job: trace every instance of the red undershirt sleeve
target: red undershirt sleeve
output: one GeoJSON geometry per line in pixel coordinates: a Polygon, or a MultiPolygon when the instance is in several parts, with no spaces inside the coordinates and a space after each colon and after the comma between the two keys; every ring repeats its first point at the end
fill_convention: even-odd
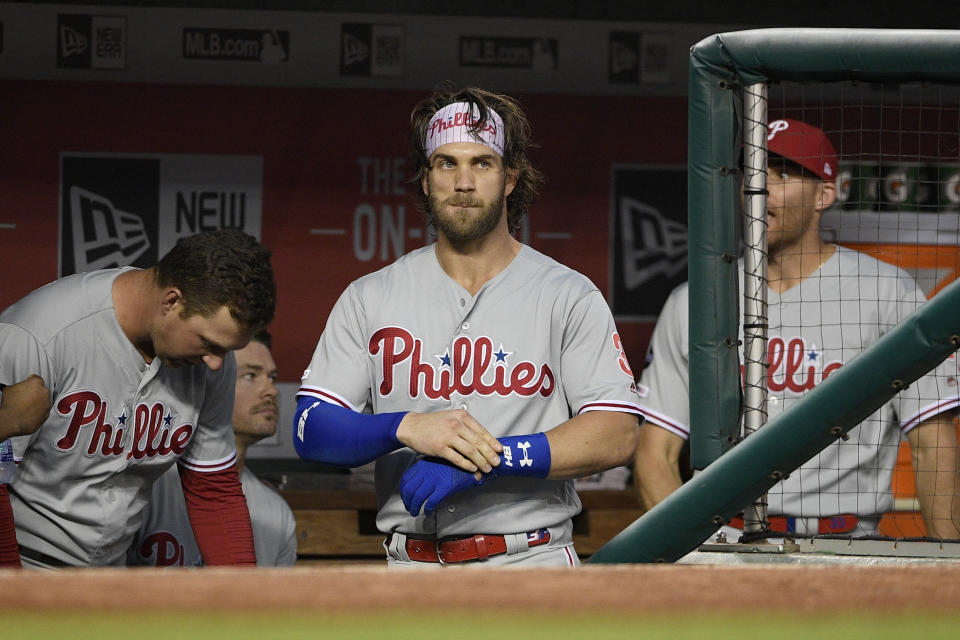
{"type": "Polygon", "coordinates": [[[178,466],[189,519],[205,565],[256,565],[256,560],[250,516],[235,465],[218,472],[198,472],[178,466]]]}
{"type": "Polygon", "coordinates": [[[0,567],[20,567],[21,565],[12,510],[6,484],[0,484],[0,567]]]}

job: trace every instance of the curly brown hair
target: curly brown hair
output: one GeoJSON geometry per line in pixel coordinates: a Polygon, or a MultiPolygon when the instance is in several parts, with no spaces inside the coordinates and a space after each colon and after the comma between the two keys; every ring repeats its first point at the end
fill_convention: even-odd
{"type": "Polygon", "coordinates": [[[156,282],[159,287],[173,286],[180,290],[183,297],[184,315],[210,316],[223,306],[228,308],[232,317],[242,326],[255,332],[264,327],[273,319],[276,306],[276,288],[269,251],[253,237],[237,229],[220,229],[180,238],[176,244],[159,262],[156,268],[156,282]]]}
{"type": "Polygon", "coordinates": [[[426,133],[430,120],[437,111],[452,103],[467,102],[472,110],[481,116],[474,124],[472,130],[481,130],[486,123],[488,109],[497,113],[504,122],[504,165],[519,172],[517,184],[507,199],[508,225],[511,232],[518,230],[529,205],[537,198],[545,181],[543,174],[531,164],[527,150],[536,146],[531,139],[531,127],[519,103],[508,96],[473,87],[459,88],[450,83],[443,83],[436,88],[431,96],[418,103],[411,112],[411,153],[415,174],[412,180],[417,183],[417,208],[427,216],[428,222],[434,223],[429,208],[429,198],[422,188],[422,181],[430,168],[425,146],[426,133]]]}

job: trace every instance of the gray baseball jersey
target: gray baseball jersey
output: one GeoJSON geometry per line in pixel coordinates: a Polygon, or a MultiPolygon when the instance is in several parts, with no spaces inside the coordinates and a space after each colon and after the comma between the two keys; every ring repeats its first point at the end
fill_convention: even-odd
{"type": "MultiPolygon", "coordinates": [[[[605,298],[588,279],[525,245],[508,267],[485,284],[473,297],[442,270],[432,245],[409,253],[390,266],[353,282],[340,297],[329,318],[298,393],[359,411],[386,412],[428,412],[464,408],[496,437],[544,432],[580,413],[597,409],[639,414],[635,385],[605,298]]],[[[571,481],[508,477],[453,495],[430,514],[411,517],[402,504],[398,488],[401,476],[417,455],[405,447],[379,459],[375,471],[379,510],[377,521],[380,531],[441,536],[531,532],[542,527],[561,527],[569,535],[569,521],[582,508],[571,481]]]]}
{"type": "MultiPolygon", "coordinates": [[[[144,512],[143,523],[128,555],[128,564],[155,566],[202,566],[203,562],[187,513],[178,471],[175,466],[167,470],[153,485],[152,496],[144,512]]],[[[289,566],[294,564],[297,550],[295,518],[291,509],[279,494],[244,467],[239,475],[250,514],[258,566],[289,566]]]]}
{"type": "MultiPolygon", "coordinates": [[[[892,328],[926,300],[909,273],[842,246],[837,252],[814,274],[781,295],[768,289],[769,319],[768,348],[768,419],[772,419],[796,403],[802,396],[892,328]]],[[[774,515],[813,517],[847,514],[874,515],[892,509],[891,479],[901,437],[922,420],[960,405],[955,360],[952,356],[939,368],[925,376],[886,403],[849,433],[850,439],[833,443],[768,492],[769,512],[774,515]]],[[[688,367],[697,365],[689,362],[688,333],[688,291],[686,282],[671,293],[656,324],[647,365],[641,376],[641,406],[648,424],[657,425],[685,439],[689,437],[688,367]]]]}
{"type": "Polygon", "coordinates": [[[38,289],[0,313],[0,382],[11,384],[34,374],[41,376],[51,393],[52,411],[40,429],[17,445],[22,459],[10,491],[19,543],[71,565],[123,565],[131,542],[140,526],[140,516],[154,480],[176,461],[197,472],[216,472],[236,463],[232,418],[236,367],[231,353],[217,372],[203,366],[165,367],[157,357],[148,366],[119,326],[113,306],[112,281],[126,269],[112,269],[69,276],[38,289]]]}

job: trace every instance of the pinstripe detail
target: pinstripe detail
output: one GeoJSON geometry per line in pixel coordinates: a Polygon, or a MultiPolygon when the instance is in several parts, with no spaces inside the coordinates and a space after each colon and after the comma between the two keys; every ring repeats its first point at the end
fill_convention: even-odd
{"type": "Polygon", "coordinates": [[[923,421],[947,410],[960,406],[960,396],[953,396],[936,404],[923,409],[919,412],[902,423],[901,428],[903,433],[907,433],[923,421]]]}
{"type": "Polygon", "coordinates": [[[318,387],[312,387],[304,385],[299,388],[297,396],[309,396],[334,404],[341,406],[359,413],[361,411],[352,405],[351,403],[341,396],[329,390],[318,387]]]}
{"type": "Polygon", "coordinates": [[[648,422],[656,425],[667,430],[684,439],[689,439],[689,427],[680,423],[674,421],[668,417],[658,413],[646,407],[641,407],[641,412],[648,422]]]}
{"type": "Polygon", "coordinates": [[[640,415],[644,415],[639,405],[621,401],[616,401],[600,400],[585,404],[577,412],[578,415],[589,411],[613,411],[630,413],[640,415]]]}

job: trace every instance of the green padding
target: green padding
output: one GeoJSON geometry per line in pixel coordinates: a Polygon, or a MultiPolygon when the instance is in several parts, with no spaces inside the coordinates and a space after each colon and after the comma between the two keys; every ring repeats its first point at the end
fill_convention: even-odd
{"type": "Polygon", "coordinates": [[[703,61],[734,73],[745,84],[777,80],[830,82],[844,80],[874,80],[887,82],[924,81],[955,83],[960,79],[960,32],[945,30],[850,29],[760,29],[718,34],[704,39],[691,50],[703,61]]]}
{"type": "Polygon", "coordinates": [[[724,70],[698,60],[692,54],[689,85],[690,101],[688,123],[689,278],[691,293],[689,311],[690,345],[690,377],[691,398],[699,398],[697,403],[691,402],[691,429],[696,430],[691,439],[691,462],[694,468],[704,468],[726,450],[739,422],[740,402],[738,389],[720,387],[716,381],[738,379],[739,366],[736,345],[738,330],[738,281],[735,258],[737,250],[735,211],[738,183],[730,169],[737,166],[737,128],[728,125],[735,120],[735,94],[731,87],[735,78],[724,70]]]}
{"type": "Polygon", "coordinates": [[[909,384],[933,368],[956,350],[960,334],[960,281],[956,281],[866,350],[833,373],[828,379],[804,396],[793,409],[779,416],[739,444],[614,538],[591,557],[590,562],[606,563],[675,561],[697,547],[717,529],[718,524],[728,520],[777,482],[773,472],[790,473],[837,438],[834,426],[847,432],[893,396],[902,385],[909,384]]]}
{"type": "Polygon", "coordinates": [[[849,80],[960,82],[960,32],[939,30],[765,29],[718,34],[700,41],[690,51],[688,160],[690,324],[690,393],[691,465],[702,470],[727,450],[738,429],[740,414],[740,374],[737,348],[740,303],[735,265],[724,260],[724,254],[736,255],[737,179],[724,169],[735,167],[740,143],[740,117],[735,86],[775,80],[822,82],[849,80]]]}

